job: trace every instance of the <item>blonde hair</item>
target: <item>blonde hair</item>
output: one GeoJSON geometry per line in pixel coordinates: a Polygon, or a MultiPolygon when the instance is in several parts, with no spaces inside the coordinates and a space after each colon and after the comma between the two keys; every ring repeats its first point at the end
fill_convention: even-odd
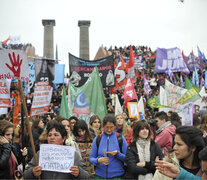
{"type": "Polygon", "coordinates": [[[118,116],[121,116],[123,120],[123,127],[122,134],[125,138],[127,135],[127,133],[129,129],[129,127],[130,126],[126,125],[125,120],[126,119],[124,119],[122,114],[117,114],[115,117],[116,120],[118,116]]]}

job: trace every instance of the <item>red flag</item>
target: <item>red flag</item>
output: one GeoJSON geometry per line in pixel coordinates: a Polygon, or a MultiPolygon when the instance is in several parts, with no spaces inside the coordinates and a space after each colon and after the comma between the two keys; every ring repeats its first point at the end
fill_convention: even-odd
{"type": "Polygon", "coordinates": [[[4,44],[8,44],[7,43],[10,39],[10,38],[9,36],[6,40],[1,42],[1,44],[6,45],[4,44]]]}
{"type": "Polygon", "coordinates": [[[132,47],[130,44],[130,52],[129,63],[128,61],[127,66],[128,70],[127,68],[128,77],[130,77],[132,81],[132,83],[135,83],[136,81],[136,79],[134,67],[134,56],[132,47]]]}
{"type": "Polygon", "coordinates": [[[124,99],[124,107],[127,107],[127,102],[129,102],[134,99],[137,99],[137,96],[135,91],[134,86],[132,82],[130,76],[127,81],[127,83],[124,90],[124,95],[123,93],[122,99],[124,99]]]}
{"type": "Polygon", "coordinates": [[[126,75],[126,66],[125,66],[123,57],[121,55],[120,61],[115,69],[115,88],[119,90],[119,91],[125,88],[126,82],[127,82],[126,75]]]}

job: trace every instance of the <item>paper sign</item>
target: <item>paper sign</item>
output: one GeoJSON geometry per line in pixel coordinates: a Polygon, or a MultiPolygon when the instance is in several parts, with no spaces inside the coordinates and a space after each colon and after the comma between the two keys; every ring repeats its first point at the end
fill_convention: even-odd
{"type": "Polygon", "coordinates": [[[0,107],[3,108],[11,107],[10,92],[10,88],[11,80],[7,79],[3,80],[0,80],[0,107]]]}
{"type": "Polygon", "coordinates": [[[42,115],[48,112],[52,95],[52,90],[51,86],[48,85],[49,82],[38,82],[35,86],[34,96],[31,109],[30,116],[41,115],[42,115]]]}
{"type": "Polygon", "coordinates": [[[72,171],[68,170],[70,169],[70,167],[74,165],[74,158],[75,148],[71,146],[62,145],[46,144],[41,144],[40,147],[39,162],[39,166],[41,166],[43,171],[51,171],[67,173],[72,171]]]}
{"type": "Polygon", "coordinates": [[[193,107],[194,103],[192,102],[184,104],[182,106],[182,125],[191,126],[193,125],[193,107]]]}
{"type": "Polygon", "coordinates": [[[139,116],[138,103],[136,102],[129,102],[127,103],[129,115],[130,118],[135,118],[135,117],[139,118],[139,116]]]}
{"type": "Polygon", "coordinates": [[[5,50],[0,50],[0,63],[1,61],[0,70],[0,79],[18,79],[24,81],[29,82],[29,71],[27,58],[26,53],[20,50],[15,51],[11,50],[3,49],[5,50]]]}

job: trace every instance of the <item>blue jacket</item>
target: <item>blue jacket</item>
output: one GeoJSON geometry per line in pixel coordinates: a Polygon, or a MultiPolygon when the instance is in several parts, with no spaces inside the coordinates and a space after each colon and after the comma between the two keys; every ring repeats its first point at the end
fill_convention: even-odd
{"type": "Polygon", "coordinates": [[[182,168],[178,168],[180,169],[180,173],[179,176],[174,180],[201,180],[201,177],[196,176],[193,174],[189,172],[182,168]]]}
{"type": "Polygon", "coordinates": [[[127,143],[124,137],[122,136],[123,141],[122,148],[122,154],[120,151],[117,136],[116,132],[114,132],[110,135],[108,135],[104,132],[103,132],[99,146],[99,149],[97,150],[96,137],[93,141],[93,142],[89,158],[89,162],[95,166],[95,174],[103,178],[109,178],[118,177],[124,175],[125,171],[124,170],[124,165],[125,157],[127,149],[127,143]],[[105,157],[106,155],[104,152],[110,152],[114,151],[116,150],[118,151],[117,155],[114,156],[108,155],[107,156],[109,156],[109,165],[105,165],[98,163],[98,158],[105,157]]]}

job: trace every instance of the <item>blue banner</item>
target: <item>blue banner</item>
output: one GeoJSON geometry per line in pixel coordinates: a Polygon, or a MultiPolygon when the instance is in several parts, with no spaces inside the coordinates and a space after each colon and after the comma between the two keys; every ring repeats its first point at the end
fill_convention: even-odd
{"type": "Polygon", "coordinates": [[[57,84],[64,83],[64,79],[65,69],[65,65],[63,64],[55,64],[55,76],[54,83],[57,84]]]}

